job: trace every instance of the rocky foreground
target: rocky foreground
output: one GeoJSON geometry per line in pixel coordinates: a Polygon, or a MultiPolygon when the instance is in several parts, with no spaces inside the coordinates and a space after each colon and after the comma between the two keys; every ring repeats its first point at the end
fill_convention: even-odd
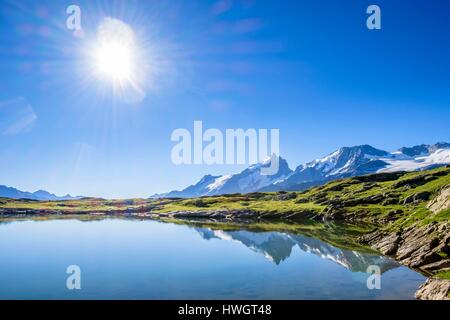
{"type": "Polygon", "coordinates": [[[432,223],[426,226],[412,226],[404,230],[393,232],[391,233],[379,230],[362,237],[361,242],[370,246],[380,252],[386,255],[391,256],[401,263],[407,266],[421,271],[431,277],[425,282],[417,292],[415,296],[419,299],[434,300],[449,300],[450,286],[450,280],[440,279],[435,275],[450,271],[450,260],[448,256],[450,253],[450,226],[448,222],[442,223],[432,223]]]}

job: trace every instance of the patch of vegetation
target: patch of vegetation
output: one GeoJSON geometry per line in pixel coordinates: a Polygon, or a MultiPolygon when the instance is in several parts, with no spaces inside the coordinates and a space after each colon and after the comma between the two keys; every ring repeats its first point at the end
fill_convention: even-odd
{"type": "Polygon", "coordinates": [[[445,271],[440,271],[440,272],[436,274],[436,278],[437,277],[441,279],[445,279],[450,280],[450,270],[443,270],[445,271]]]}

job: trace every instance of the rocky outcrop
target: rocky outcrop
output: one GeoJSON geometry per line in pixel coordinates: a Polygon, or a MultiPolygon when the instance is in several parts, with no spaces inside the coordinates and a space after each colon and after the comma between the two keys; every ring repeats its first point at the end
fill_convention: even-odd
{"type": "Polygon", "coordinates": [[[401,263],[410,267],[425,270],[432,270],[437,271],[440,269],[436,263],[442,263],[441,268],[445,268],[447,259],[444,257],[450,253],[450,229],[448,221],[443,223],[433,223],[429,225],[421,227],[417,226],[412,226],[405,230],[392,233],[388,233],[380,230],[361,237],[360,242],[367,244],[384,254],[392,256],[401,263]],[[435,264],[434,268],[427,265],[435,264]]]}
{"type": "Polygon", "coordinates": [[[414,296],[418,299],[425,300],[450,300],[450,280],[445,280],[434,278],[429,278],[419,289],[414,296]]]}
{"type": "Polygon", "coordinates": [[[446,209],[450,208],[450,186],[447,186],[447,187],[441,190],[435,199],[432,200],[426,207],[434,213],[437,213],[446,209]]]}
{"type": "MultiPolygon", "coordinates": [[[[417,269],[430,276],[434,275],[441,271],[449,270],[450,266],[450,259],[446,258],[450,255],[450,226],[449,222],[443,222],[441,223],[432,223],[426,226],[420,226],[416,225],[400,231],[390,233],[382,230],[379,230],[361,237],[360,242],[368,245],[386,255],[391,256],[401,263],[409,267],[417,269]]],[[[444,296],[447,297],[450,287],[450,280],[445,280],[431,279],[425,283],[417,293],[417,297],[421,299],[439,299],[444,296]]]]}

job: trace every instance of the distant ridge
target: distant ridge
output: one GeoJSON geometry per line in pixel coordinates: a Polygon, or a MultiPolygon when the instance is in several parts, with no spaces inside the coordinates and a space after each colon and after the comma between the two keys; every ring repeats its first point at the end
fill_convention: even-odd
{"type": "Polygon", "coordinates": [[[2,185],[0,185],[0,197],[6,198],[19,199],[24,199],[44,201],[51,201],[70,200],[74,200],[84,198],[80,196],[73,197],[70,195],[61,196],[57,196],[44,190],[39,190],[32,193],[19,190],[15,188],[2,185]]]}

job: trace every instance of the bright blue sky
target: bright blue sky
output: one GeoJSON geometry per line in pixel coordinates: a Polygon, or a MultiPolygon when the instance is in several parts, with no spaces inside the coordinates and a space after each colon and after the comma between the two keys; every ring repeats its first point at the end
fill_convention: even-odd
{"type": "Polygon", "coordinates": [[[223,166],[174,166],[170,157],[172,131],[177,128],[192,128],[193,120],[202,120],[206,128],[280,128],[281,152],[292,168],[344,146],[367,144],[386,150],[418,144],[449,140],[450,96],[450,3],[446,1],[260,1],[246,0],[204,1],[16,1],[0,0],[0,183],[31,191],[42,188],[60,194],[117,197],[145,196],[187,186],[208,173],[219,174],[234,172],[243,167],[223,166]],[[131,105],[113,99],[101,81],[85,74],[87,61],[81,56],[95,36],[97,26],[106,16],[120,19],[132,27],[145,51],[144,60],[155,67],[144,101],[131,105]],[[81,8],[85,38],[74,38],[65,27],[66,6],[77,3],[81,8]],[[382,9],[382,31],[369,31],[366,27],[366,7],[377,3],[382,9]]]}

